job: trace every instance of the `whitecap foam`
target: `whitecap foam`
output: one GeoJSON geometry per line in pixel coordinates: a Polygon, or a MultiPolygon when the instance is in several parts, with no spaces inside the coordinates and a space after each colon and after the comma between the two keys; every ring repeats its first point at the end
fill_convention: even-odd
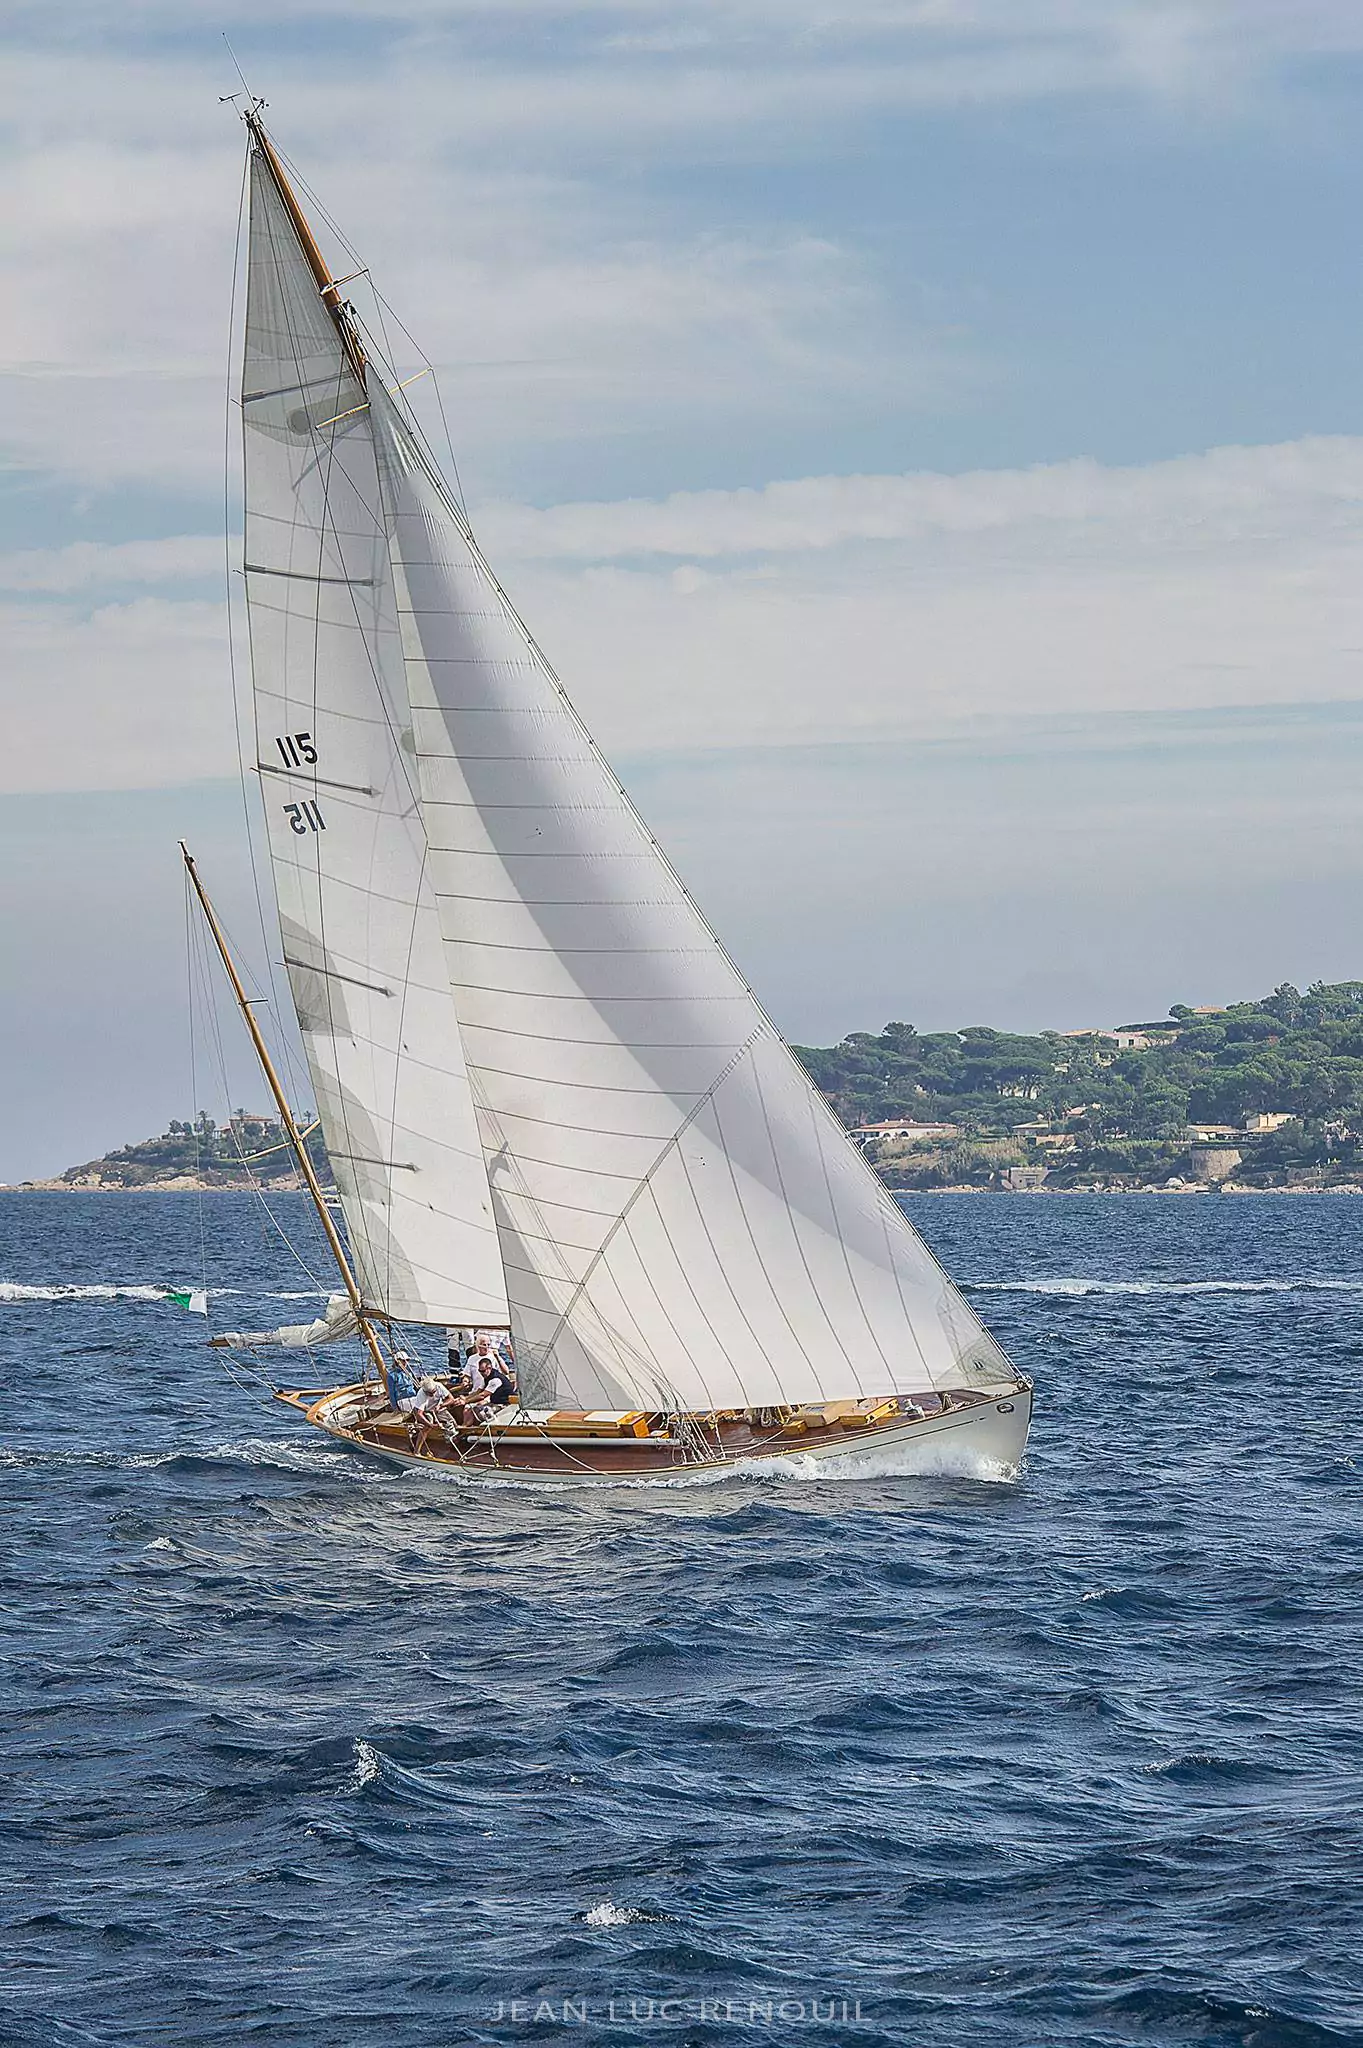
{"type": "Polygon", "coordinates": [[[379,1780],[383,1774],[379,1753],[373,1745],[363,1738],[355,1740],[355,1763],[351,1775],[344,1788],[347,1792],[356,1792],[379,1780]]]}
{"type": "Polygon", "coordinates": [[[936,1443],[929,1438],[823,1457],[812,1451],[775,1461],[755,1461],[740,1468],[737,1476],[822,1483],[897,1478],[968,1479],[994,1484],[1016,1482],[1019,1469],[947,1441],[936,1443]]]}
{"type": "Polygon", "coordinates": [[[580,1917],[590,1927],[614,1927],[648,1922],[655,1917],[639,1909],[619,1906],[609,1899],[597,1904],[580,1917]]]}
{"type": "Polygon", "coordinates": [[[1189,1752],[1149,1763],[1141,1768],[1146,1776],[1163,1776],[1178,1772],[1223,1768],[1228,1764],[1226,1759],[1210,1752],[1189,1752]]]}

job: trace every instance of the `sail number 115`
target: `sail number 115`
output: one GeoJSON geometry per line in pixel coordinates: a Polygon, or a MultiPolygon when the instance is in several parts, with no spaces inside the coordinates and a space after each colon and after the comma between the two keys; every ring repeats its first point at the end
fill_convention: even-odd
{"type": "Polygon", "coordinates": [[[302,765],[316,766],[318,759],[318,753],[310,732],[299,732],[276,737],[276,746],[286,767],[296,768],[302,765]]]}

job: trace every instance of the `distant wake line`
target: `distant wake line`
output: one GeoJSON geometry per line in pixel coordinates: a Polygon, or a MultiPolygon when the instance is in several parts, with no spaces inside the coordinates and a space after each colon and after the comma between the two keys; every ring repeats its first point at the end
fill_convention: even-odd
{"type": "Polygon", "coordinates": [[[1343,1277],[1264,1279],[1207,1279],[1185,1280],[1142,1279],[1112,1280],[1076,1277],[1059,1277],[962,1283],[967,1292],[1016,1292],[1067,1297],[1102,1295],[1153,1296],[1167,1295],[1308,1293],[1315,1292],[1363,1293],[1363,1276],[1343,1277]]]}
{"type": "MultiPolygon", "coordinates": [[[[1363,1293],[1363,1275],[1353,1276],[1264,1279],[1207,1279],[1173,1280],[1146,1278],[1113,1280],[1084,1277],[1049,1276],[1037,1278],[962,1282],[967,1293],[1014,1292],[1058,1297],[1113,1296],[1168,1296],[1214,1294],[1281,1294],[1324,1292],[1363,1293]]],[[[123,1300],[162,1303],[168,1298],[166,1286],[109,1282],[29,1284],[0,1280],[0,1303],[61,1303],[123,1300]]],[[[250,1294],[254,1299],[284,1301],[320,1301],[326,1298],[322,1290],[262,1291],[226,1287],[209,1289],[210,1301],[250,1294]]]]}
{"type": "MultiPolygon", "coordinates": [[[[102,1283],[39,1284],[32,1285],[0,1280],[0,1303],[111,1301],[118,1300],[166,1302],[168,1287],[139,1284],[102,1283]]],[[[320,1301],[326,1297],[317,1289],[299,1292],[270,1292],[253,1298],[288,1301],[320,1301]]],[[[244,1292],[235,1288],[214,1288],[209,1290],[210,1299],[226,1298],[244,1292]]]]}

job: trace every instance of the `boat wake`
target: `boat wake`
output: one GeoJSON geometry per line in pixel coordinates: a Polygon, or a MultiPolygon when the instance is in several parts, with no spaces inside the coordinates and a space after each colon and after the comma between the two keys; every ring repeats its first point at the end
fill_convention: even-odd
{"type": "MultiPolygon", "coordinates": [[[[950,1479],[1009,1485],[1019,1480],[1019,1469],[957,1445],[903,1444],[821,1457],[809,1451],[772,1458],[738,1460],[723,1468],[593,1478],[590,1490],[594,1495],[610,1492],[668,1492],[746,1483],[797,1485],[876,1481],[884,1479],[950,1479]]],[[[434,1464],[406,1467],[407,1479],[487,1489],[582,1490],[581,1476],[544,1474],[513,1476],[434,1464]]]]}
{"type": "Polygon", "coordinates": [[[318,1441],[260,1437],[229,1440],[190,1448],[112,1451],[101,1448],[0,1446],[0,1471],[138,1472],[191,1478],[239,1471],[258,1473],[269,1471],[332,1478],[340,1473],[361,1483],[381,1482],[392,1475],[382,1468],[358,1461],[339,1462],[331,1445],[318,1441]]]}
{"type": "Polygon", "coordinates": [[[868,1448],[823,1459],[811,1452],[780,1461],[775,1467],[768,1463],[741,1467],[734,1476],[779,1479],[788,1483],[823,1483],[899,1478],[962,1479],[997,1484],[1015,1483],[1019,1476],[1018,1468],[954,1444],[911,1443],[868,1448]]]}

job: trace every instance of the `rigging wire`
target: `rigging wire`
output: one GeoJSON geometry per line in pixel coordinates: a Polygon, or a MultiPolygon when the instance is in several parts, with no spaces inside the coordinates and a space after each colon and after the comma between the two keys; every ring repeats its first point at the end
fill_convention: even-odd
{"type": "MultiPolygon", "coordinates": [[[[347,283],[363,277],[369,285],[383,337],[383,349],[373,348],[373,331],[356,313],[352,315],[366,343],[366,347],[396,381],[393,352],[387,329],[388,319],[399,329],[431,377],[461,509],[465,503],[461,478],[436,367],[395,309],[376,286],[369,265],[292,158],[271,135],[271,142],[280,160],[312,210],[357,268],[343,281],[347,283]]],[[[413,414],[412,419],[424,443],[426,438],[413,414]]]]}
{"type": "MultiPolygon", "coordinates": [[[[200,1010],[207,1017],[216,1017],[211,1005],[211,979],[202,930],[194,914],[195,909],[187,873],[185,879],[185,914],[187,1014],[192,1115],[191,1125],[197,1186],[197,1214],[200,1249],[200,1280],[206,1299],[209,1295],[207,1265],[202,1132],[199,1120],[199,1032],[196,1026],[200,1010]]],[[[216,1361],[238,1390],[257,1396],[247,1381],[251,1378],[267,1389],[267,1403],[274,1398],[275,1386],[259,1373],[250,1374],[220,1352],[216,1361]]],[[[259,1188],[255,1189],[268,1215],[270,1211],[259,1188]]],[[[269,1219],[279,1227],[272,1214],[269,1219]]]]}

